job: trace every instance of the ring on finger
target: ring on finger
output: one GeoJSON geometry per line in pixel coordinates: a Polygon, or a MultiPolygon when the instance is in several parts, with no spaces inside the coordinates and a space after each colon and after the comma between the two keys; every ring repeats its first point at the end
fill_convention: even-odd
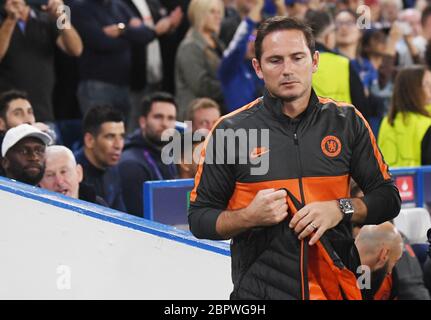
{"type": "Polygon", "coordinates": [[[318,228],[312,221],[309,225],[315,230],[318,229],[318,228]]]}

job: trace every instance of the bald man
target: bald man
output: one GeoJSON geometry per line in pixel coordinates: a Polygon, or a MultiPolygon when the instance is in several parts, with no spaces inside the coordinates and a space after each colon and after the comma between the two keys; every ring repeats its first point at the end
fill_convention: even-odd
{"type": "Polygon", "coordinates": [[[369,225],[362,227],[355,241],[361,259],[361,263],[370,267],[371,271],[379,270],[383,268],[386,273],[390,273],[398,260],[399,260],[402,254],[403,241],[400,234],[390,222],[386,222],[379,225],[369,225]]]}
{"type": "Polygon", "coordinates": [[[356,239],[355,243],[358,249],[362,265],[366,265],[370,267],[371,271],[371,288],[364,291],[366,298],[377,300],[390,300],[394,299],[405,300],[430,300],[430,296],[424,284],[422,270],[416,257],[406,238],[404,238],[390,222],[386,222],[380,225],[371,225],[362,227],[356,239]]]}
{"type": "Polygon", "coordinates": [[[361,261],[361,264],[369,267],[371,272],[371,288],[365,292],[368,298],[375,297],[382,285],[388,275],[390,275],[395,265],[402,255],[403,251],[403,241],[400,234],[390,222],[386,222],[379,225],[369,225],[362,227],[355,241],[355,244],[358,250],[361,261]]]}
{"type": "Polygon", "coordinates": [[[45,153],[45,172],[43,177],[39,184],[39,186],[45,189],[63,194],[63,195],[102,205],[107,206],[106,202],[101,198],[96,195],[95,191],[92,187],[82,183],[83,177],[83,171],[81,165],[77,164],[74,156],[71,150],[66,147],[58,145],[54,145],[46,148],[45,153]]]}
{"type": "MultiPolygon", "coordinates": [[[[400,232],[403,242],[403,250],[401,258],[395,264],[390,275],[385,278],[379,288],[375,289],[375,293],[372,298],[382,300],[395,298],[399,300],[430,300],[430,295],[424,282],[424,273],[417,258],[406,237],[400,232]]],[[[372,255],[372,250],[368,252],[364,252],[367,244],[371,246],[373,242],[367,243],[371,238],[366,236],[377,227],[377,231],[382,228],[388,231],[394,236],[394,232],[398,232],[393,226],[386,223],[380,226],[367,226],[363,232],[359,244],[363,258],[362,264],[365,266],[372,255]]],[[[363,193],[359,188],[356,183],[351,183],[351,197],[364,197],[363,193]]],[[[355,239],[361,230],[360,226],[353,226],[353,235],[355,239]]],[[[430,290],[431,288],[431,260],[430,262],[430,290]]],[[[379,278],[377,269],[377,276],[374,272],[374,278],[379,278]]],[[[380,273],[384,273],[383,267],[380,273]]],[[[381,279],[385,275],[380,275],[381,279]]],[[[365,293],[371,293],[371,291],[365,293]]]]}

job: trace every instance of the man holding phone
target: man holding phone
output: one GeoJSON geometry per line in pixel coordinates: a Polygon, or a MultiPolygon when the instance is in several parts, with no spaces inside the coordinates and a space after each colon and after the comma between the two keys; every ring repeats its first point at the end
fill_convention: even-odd
{"type": "Polygon", "coordinates": [[[56,46],[71,56],[80,56],[83,49],[82,41],[75,29],[71,26],[69,18],[64,12],[64,4],[62,0],[26,0],[5,0],[2,13],[0,17],[0,91],[5,91],[11,89],[18,89],[27,92],[34,109],[36,118],[44,122],[54,122],[54,116],[52,102],[52,95],[54,84],[54,52],[56,46]]]}

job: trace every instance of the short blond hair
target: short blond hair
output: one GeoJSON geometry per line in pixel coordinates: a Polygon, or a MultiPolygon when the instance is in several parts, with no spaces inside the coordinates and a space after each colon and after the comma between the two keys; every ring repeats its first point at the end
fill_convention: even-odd
{"type": "Polygon", "coordinates": [[[222,19],[224,16],[224,3],[220,0],[192,0],[188,8],[188,18],[191,26],[195,29],[200,30],[204,25],[207,14],[210,12],[212,4],[217,1],[221,7],[222,19]]]}
{"type": "Polygon", "coordinates": [[[188,108],[187,116],[187,120],[193,121],[195,112],[198,110],[203,109],[208,109],[212,108],[217,109],[221,114],[221,109],[218,103],[213,100],[209,98],[197,98],[192,101],[188,108]]]}

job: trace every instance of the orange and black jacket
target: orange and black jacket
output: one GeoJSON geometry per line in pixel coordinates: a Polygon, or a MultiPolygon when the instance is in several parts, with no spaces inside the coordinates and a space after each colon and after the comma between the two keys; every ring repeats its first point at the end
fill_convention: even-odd
{"type": "Polygon", "coordinates": [[[343,223],[328,231],[316,245],[308,248],[307,241],[300,241],[287,224],[290,219],[302,206],[312,202],[333,200],[349,196],[349,182],[352,177],[366,194],[363,200],[367,207],[368,213],[365,224],[377,224],[393,218],[399,213],[401,201],[369,126],[360,113],[352,105],[339,105],[332,100],[319,98],[312,92],[307,109],[298,118],[292,119],[283,114],[281,101],[273,97],[266,91],[263,97],[221,118],[205,141],[201,160],[206,159],[199,166],[190,200],[189,219],[190,228],[195,237],[222,240],[215,227],[217,219],[222,211],[246,208],[259,190],[270,188],[285,188],[288,192],[289,218],[275,226],[250,229],[233,238],[231,246],[233,291],[231,295],[232,299],[361,299],[361,293],[356,285],[356,267],[361,264],[347,225],[343,223]],[[238,138],[234,144],[228,142],[229,130],[239,137],[245,134],[251,139],[247,142],[238,138]],[[252,174],[253,169],[265,167],[266,160],[268,170],[262,174],[252,174]],[[269,140],[265,140],[263,131],[269,131],[269,140]],[[258,155],[261,163],[255,163],[258,155]],[[256,139],[256,132],[261,133],[256,139]]]}

